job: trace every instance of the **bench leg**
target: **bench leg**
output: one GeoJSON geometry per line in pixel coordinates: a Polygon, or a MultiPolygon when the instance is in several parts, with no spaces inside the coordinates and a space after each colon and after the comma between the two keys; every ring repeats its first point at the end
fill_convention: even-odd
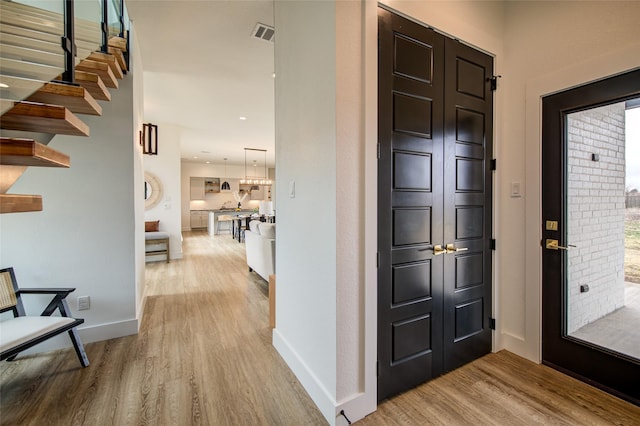
{"type": "Polygon", "coordinates": [[[166,239],[166,262],[169,263],[170,261],[170,240],[168,239],[166,239]]]}
{"type": "Polygon", "coordinates": [[[74,347],[76,353],[82,366],[86,368],[89,364],[89,361],[78,333],[75,327],[69,331],[68,332],[74,347]]]}

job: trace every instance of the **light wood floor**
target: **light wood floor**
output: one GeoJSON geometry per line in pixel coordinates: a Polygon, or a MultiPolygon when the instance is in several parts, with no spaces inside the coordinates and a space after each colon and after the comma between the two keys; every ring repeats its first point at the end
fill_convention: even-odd
{"type": "MultiPolygon", "coordinates": [[[[244,258],[244,247],[225,235],[212,238],[200,232],[184,234],[185,259],[169,263],[159,262],[147,265],[148,301],[140,335],[85,345],[92,365],[82,370],[72,350],[58,351],[24,357],[16,361],[0,363],[0,425],[322,425],[327,423],[272,346],[268,321],[267,284],[256,275],[248,273],[244,258]]],[[[640,409],[543,366],[536,365],[503,350],[382,403],[375,413],[357,423],[364,425],[609,425],[640,425],[640,409]]]]}

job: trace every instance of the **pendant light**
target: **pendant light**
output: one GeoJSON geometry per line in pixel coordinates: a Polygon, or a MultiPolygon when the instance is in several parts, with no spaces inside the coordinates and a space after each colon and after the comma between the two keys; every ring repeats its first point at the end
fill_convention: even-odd
{"type": "Polygon", "coordinates": [[[221,190],[224,191],[229,191],[231,190],[229,182],[227,180],[227,158],[224,158],[225,164],[225,179],[221,186],[221,190]]]}
{"type": "Polygon", "coordinates": [[[266,151],[268,151],[264,149],[250,148],[244,148],[245,152],[245,178],[240,180],[240,184],[260,185],[265,186],[269,186],[273,183],[268,178],[268,174],[266,160],[266,151]],[[262,152],[264,156],[264,176],[259,179],[257,173],[257,160],[253,160],[253,164],[254,168],[253,176],[249,176],[247,166],[247,151],[251,151],[262,152]]]}

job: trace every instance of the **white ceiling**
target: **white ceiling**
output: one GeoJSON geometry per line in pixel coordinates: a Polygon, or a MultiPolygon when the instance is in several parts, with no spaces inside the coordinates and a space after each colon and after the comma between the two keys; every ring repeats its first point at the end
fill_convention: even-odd
{"type": "Polygon", "coordinates": [[[184,160],[222,164],[225,156],[231,164],[244,164],[244,147],[267,149],[267,163],[271,166],[275,165],[274,126],[274,44],[250,37],[257,22],[273,26],[273,0],[203,0],[199,1],[177,0],[126,0],[126,5],[135,28],[144,70],[144,122],[172,124],[181,127],[181,155],[184,160]]]}

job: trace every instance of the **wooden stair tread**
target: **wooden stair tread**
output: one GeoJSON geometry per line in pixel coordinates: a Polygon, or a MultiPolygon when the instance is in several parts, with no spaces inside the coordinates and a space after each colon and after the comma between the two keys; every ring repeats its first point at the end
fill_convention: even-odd
{"type": "Polygon", "coordinates": [[[56,43],[51,42],[9,33],[0,32],[0,42],[4,45],[9,45],[53,53],[63,54],[63,50],[60,42],[56,43]]]}
{"type": "Polygon", "coordinates": [[[2,52],[2,59],[7,58],[21,61],[47,65],[54,67],[59,67],[64,68],[64,57],[63,52],[53,53],[17,46],[4,44],[0,44],[0,52],[2,52]]]}
{"type": "MultiPolygon", "coordinates": [[[[27,28],[32,30],[44,32],[61,36],[64,32],[64,20],[62,14],[55,14],[55,16],[30,15],[21,11],[11,10],[3,6],[0,15],[0,22],[10,25],[27,28]]],[[[88,41],[96,41],[100,42],[102,35],[100,27],[98,23],[91,23],[87,25],[76,25],[75,34],[77,39],[88,41]]],[[[4,5],[8,2],[2,1],[0,5],[4,5]]]]}
{"type": "Polygon", "coordinates": [[[27,212],[42,211],[42,196],[38,195],[30,195],[8,194],[0,194],[0,213],[10,213],[27,212]]]}
{"type": "MultiPolygon", "coordinates": [[[[3,23],[0,23],[0,32],[4,35],[11,35],[18,36],[26,40],[30,40],[46,42],[60,47],[60,35],[47,33],[40,31],[3,23]]],[[[86,57],[90,52],[95,50],[99,47],[99,43],[81,40],[76,40],[78,55],[82,58],[86,57]],[[82,56],[80,56],[81,52],[87,52],[82,56]]]]}
{"type": "Polygon", "coordinates": [[[95,100],[110,101],[111,99],[111,95],[108,89],[101,79],[100,76],[94,73],[76,70],[75,74],[75,78],[76,82],[82,86],[89,91],[95,100]]]}
{"type": "Polygon", "coordinates": [[[103,82],[107,87],[114,88],[118,88],[118,84],[117,80],[108,64],[91,60],[85,59],[76,66],[76,70],[90,72],[94,73],[99,75],[103,82]]]}
{"type": "Polygon", "coordinates": [[[30,102],[19,102],[2,116],[1,127],[3,129],[36,132],[54,134],[61,134],[81,136],[89,136],[89,127],[70,111],[65,107],[58,105],[53,105],[30,102]]]}
{"type": "Polygon", "coordinates": [[[4,86],[0,87],[0,99],[1,99],[7,102],[0,102],[0,115],[12,108],[14,103],[26,98],[42,87],[43,82],[39,80],[29,79],[5,75],[0,75],[0,81],[4,86]]]}
{"type": "MultiPolygon", "coordinates": [[[[2,1],[0,4],[0,10],[5,11],[12,11],[23,15],[42,18],[43,19],[47,19],[55,21],[60,21],[64,16],[60,13],[29,5],[15,1],[2,1]]],[[[74,26],[81,28],[88,28],[92,30],[95,29],[96,22],[91,20],[80,18],[76,16],[74,20],[74,26]]]]}
{"type": "Polygon", "coordinates": [[[64,68],[50,66],[6,58],[2,58],[0,62],[0,74],[43,81],[49,81],[62,72],[64,68]]]}
{"type": "Polygon", "coordinates": [[[124,38],[116,36],[112,37],[108,40],[108,46],[116,47],[117,48],[123,51],[127,51],[127,40],[124,38]]]}
{"type": "Polygon", "coordinates": [[[102,111],[101,107],[89,92],[89,91],[80,85],[73,85],[54,82],[47,83],[25,100],[40,103],[64,106],[72,112],[80,114],[97,115],[101,115],[102,111]]]}
{"type": "Polygon", "coordinates": [[[14,165],[48,167],[63,167],[67,168],[71,165],[69,156],[54,149],[30,139],[10,138],[0,137],[0,165],[14,165]]]}
{"type": "Polygon", "coordinates": [[[108,50],[110,54],[114,55],[114,56],[120,67],[122,71],[127,71],[126,59],[122,50],[118,48],[110,46],[108,46],[108,50]]]}
{"type": "Polygon", "coordinates": [[[87,59],[108,64],[115,77],[118,79],[123,79],[124,75],[121,68],[114,55],[101,52],[92,52],[87,59]]]}

